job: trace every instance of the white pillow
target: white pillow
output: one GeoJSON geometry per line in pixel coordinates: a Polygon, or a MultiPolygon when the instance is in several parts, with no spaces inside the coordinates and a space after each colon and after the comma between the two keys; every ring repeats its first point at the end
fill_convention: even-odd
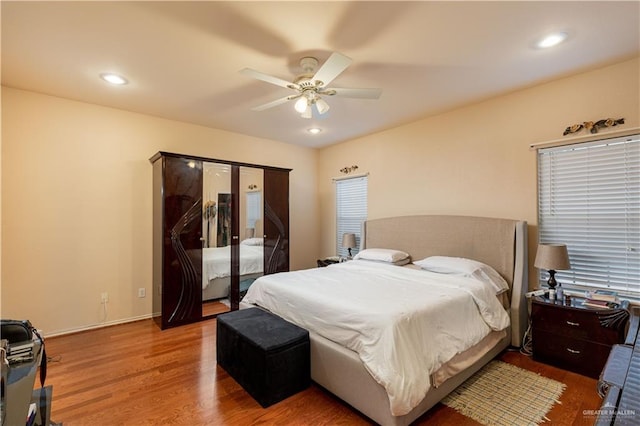
{"type": "Polygon", "coordinates": [[[260,246],[264,245],[263,238],[261,237],[257,237],[253,238],[248,238],[242,241],[241,242],[242,245],[255,246],[260,246]]]}
{"type": "Polygon", "coordinates": [[[354,256],[354,260],[369,260],[381,262],[392,263],[398,265],[403,265],[409,263],[409,254],[400,250],[386,249],[373,248],[361,250],[354,256]]]}
{"type": "Polygon", "coordinates": [[[492,285],[496,289],[496,294],[500,294],[509,290],[508,284],[500,274],[491,267],[481,262],[465,258],[441,256],[432,256],[412,263],[428,271],[446,274],[458,275],[472,277],[492,285]]]}

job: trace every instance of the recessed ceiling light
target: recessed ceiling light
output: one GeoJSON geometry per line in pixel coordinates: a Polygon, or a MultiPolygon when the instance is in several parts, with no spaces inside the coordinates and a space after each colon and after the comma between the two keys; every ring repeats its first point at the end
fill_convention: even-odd
{"type": "Polygon", "coordinates": [[[123,85],[128,83],[128,81],[123,77],[119,75],[111,73],[103,73],[99,75],[102,79],[112,84],[117,85],[123,85]]]}
{"type": "Polygon", "coordinates": [[[308,132],[312,134],[317,134],[321,132],[322,130],[319,128],[311,128],[307,129],[308,132]]]}
{"type": "Polygon", "coordinates": [[[537,47],[542,48],[548,48],[556,45],[562,42],[567,38],[568,34],[565,32],[554,33],[549,35],[545,37],[537,43],[537,47]]]}

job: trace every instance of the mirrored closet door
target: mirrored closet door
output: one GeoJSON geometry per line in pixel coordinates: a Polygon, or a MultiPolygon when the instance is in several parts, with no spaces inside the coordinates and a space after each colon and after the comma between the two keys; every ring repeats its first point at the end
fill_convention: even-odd
{"type": "Polygon", "coordinates": [[[263,169],[251,167],[240,167],[239,180],[240,209],[239,220],[239,229],[240,239],[238,252],[239,268],[239,281],[238,302],[240,302],[255,279],[264,274],[264,215],[263,192],[264,187],[263,180],[263,169]]]}
{"type": "Polygon", "coordinates": [[[203,203],[202,226],[203,239],[202,244],[202,318],[230,311],[231,270],[232,266],[231,260],[232,224],[233,209],[231,184],[232,180],[232,166],[224,163],[203,162],[203,203]]]}

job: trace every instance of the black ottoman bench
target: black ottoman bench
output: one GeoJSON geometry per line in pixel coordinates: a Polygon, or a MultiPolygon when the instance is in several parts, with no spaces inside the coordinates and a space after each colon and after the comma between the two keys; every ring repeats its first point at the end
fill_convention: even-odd
{"type": "Polygon", "coordinates": [[[310,386],[310,347],[308,331],[301,328],[273,314],[258,308],[249,308],[217,315],[217,342],[216,351],[218,364],[225,370],[263,407],[268,407],[310,386]]]}

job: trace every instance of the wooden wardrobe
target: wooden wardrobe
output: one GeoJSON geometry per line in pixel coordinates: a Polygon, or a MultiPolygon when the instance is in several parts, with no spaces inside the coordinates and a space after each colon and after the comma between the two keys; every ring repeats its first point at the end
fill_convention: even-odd
{"type": "Polygon", "coordinates": [[[150,160],[153,166],[153,316],[162,329],[199,321],[217,315],[207,313],[203,306],[203,251],[211,247],[230,253],[230,269],[228,299],[222,299],[229,310],[238,310],[240,296],[240,243],[248,237],[262,241],[262,271],[256,275],[289,271],[289,173],[291,169],[233,162],[158,151],[150,160]],[[261,201],[258,207],[252,202],[253,217],[247,212],[250,194],[261,201]],[[209,175],[218,183],[218,188],[212,191],[209,175]],[[210,216],[215,218],[215,229],[210,229],[210,216]],[[245,176],[254,177],[247,186],[245,176]],[[252,228],[241,228],[251,221],[252,228]]]}

